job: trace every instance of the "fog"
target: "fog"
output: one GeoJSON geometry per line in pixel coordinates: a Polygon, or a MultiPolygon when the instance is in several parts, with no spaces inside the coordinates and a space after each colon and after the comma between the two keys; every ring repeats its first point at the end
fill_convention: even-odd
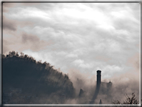
{"type": "MultiPolygon", "coordinates": [[[[135,93],[137,99],[139,100],[139,81],[138,79],[134,79],[134,75],[132,75],[129,73],[125,73],[125,74],[120,76],[114,77],[107,79],[103,79],[102,77],[102,84],[109,83],[111,79],[112,85],[112,86],[108,91],[107,86],[101,86],[97,97],[95,103],[97,103],[99,104],[101,98],[102,103],[105,104],[112,104],[114,101],[119,100],[121,102],[125,101],[127,97],[132,95],[132,93],[135,93]],[[126,79],[121,79],[127,77],[131,78],[130,80],[126,79]]],[[[71,70],[73,71],[69,73],[69,77],[73,83],[73,87],[74,86],[76,90],[76,93],[78,96],[81,88],[84,92],[84,94],[82,98],[83,99],[77,99],[79,100],[78,103],[82,101],[79,101],[84,99],[88,100],[83,102],[90,102],[95,92],[96,86],[97,77],[97,73],[96,73],[90,78],[88,78],[87,74],[84,74],[78,71],[79,72],[71,70]]]]}

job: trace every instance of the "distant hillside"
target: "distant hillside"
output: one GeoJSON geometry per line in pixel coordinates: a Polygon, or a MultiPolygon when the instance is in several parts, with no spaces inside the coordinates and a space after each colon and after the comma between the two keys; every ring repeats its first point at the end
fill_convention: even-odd
{"type": "Polygon", "coordinates": [[[9,52],[9,54],[7,55],[3,55],[2,61],[3,61],[2,67],[3,85],[3,103],[8,104],[12,103],[21,104],[19,103],[27,104],[31,103],[35,104],[44,103],[65,103],[65,99],[69,99],[74,97],[74,89],[73,85],[68,76],[61,73],[54,69],[53,68],[50,64],[45,62],[43,63],[37,61],[33,58],[23,54],[22,52],[20,56],[18,53],[14,52],[9,52]]]}

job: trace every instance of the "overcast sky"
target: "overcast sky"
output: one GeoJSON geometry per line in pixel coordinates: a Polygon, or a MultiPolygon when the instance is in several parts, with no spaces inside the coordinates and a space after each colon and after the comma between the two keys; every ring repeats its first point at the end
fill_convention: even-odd
{"type": "Polygon", "coordinates": [[[98,69],[102,70],[102,79],[106,79],[110,80],[115,79],[119,77],[119,81],[139,80],[139,65],[140,43],[140,5],[136,3],[89,3],[58,3],[54,4],[50,3],[11,3],[13,4],[4,3],[3,8],[3,53],[6,54],[10,51],[22,52],[31,56],[38,60],[49,62],[52,65],[57,69],[60,68],[60,71],[69,74],[73,72],[77,72],[83,74],[88,78],[92,77],[96,74],[96,70],[98,69]]]}

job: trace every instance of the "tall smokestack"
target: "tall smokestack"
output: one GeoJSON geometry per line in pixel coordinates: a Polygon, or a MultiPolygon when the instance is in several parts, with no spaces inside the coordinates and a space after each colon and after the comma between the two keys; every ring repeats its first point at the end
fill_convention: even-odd
{"type": "Polygon", "coordinates": [[[92,99],[90,103],[93,104],[94,104],[95,100],[96,99],[100,89],[101,81],[101,70],[97,70],[97,83],[95,92],[92,99]]]}
{"type": "Polygon", "coordinates": [[[97,89],[101,88],[100,87],[101,81],[101,71],[99,70],[97,70],[97,89]]]}

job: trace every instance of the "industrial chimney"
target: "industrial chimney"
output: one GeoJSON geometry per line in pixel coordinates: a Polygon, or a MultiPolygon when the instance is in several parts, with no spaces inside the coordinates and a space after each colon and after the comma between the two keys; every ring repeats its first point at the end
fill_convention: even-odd
{"type": "Polygon", "coordinates": [[[94,104],[95,100],[96,99],[100,89],[101,81],[101,70],[97,70],[97,83],[95,92],[92,99],[90,103],[93,104],[94,104]]]}
{"type": "Polygon", "coordinates": [[[99,70],[97,70],[97,87],[95,88],[100,89],[101,79],[101,71],[99,70]]]}

